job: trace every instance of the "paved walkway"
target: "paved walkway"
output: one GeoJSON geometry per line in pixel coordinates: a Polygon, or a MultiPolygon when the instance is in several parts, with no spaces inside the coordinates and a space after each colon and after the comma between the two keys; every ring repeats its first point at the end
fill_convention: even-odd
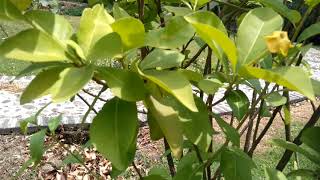
{"type": "MultiPolygon", "coordinates": [[[[33,76],[24,77],[14,81],[11,85],[9,82],[15,78],[11,76],[0,76],[0,133],[1,135],[1,130],[14,128],[18,128],[20,121],[35,114],[38,110],[50,101],[50,97],[44,97],[28,104],[22,105],[19,104],[19,99],[22,89],[32,80],[33,76]]],[[[87,105],[77,96],[73,102],[69,102],[49,105],[41,114],[39,120],[39,125],[46,125],[50,118],[63,114],[63,124],[79,124],[82,120],[82,118],[87,110],[87,105]]],[[[305,58],[309,63],[313,71],[313,78],[320,79],[320,51],[312,48],[307,54],[305,58]]],[[[213,108],[213,111],[217,113],[227,113],[231,111],[226,102],[223,102],[213,108]]],[[[91,82],[84,88],[93,94],[97,94],[100,90],[101,86],[93,82],[91,82]]],[[[80,95],[90,103],[93,101],[93,97],[81,91],[80,95]]],[[[297,93],[291,93],[290,95],[292,100],[298,101],[303,98],[302,96],[297,93]]],[[[245,86],[239,87],[246,93],[249,98],[251,98],[252,90],[245,86]]],[[[112,94],[110,91],[106,91],[100,96],[104,99],[108,99],[112,98],[112,94]]],[[[99,99],[94,108],[99,111],[105,102],[100,100],[99,99]]],[[[222,97],[224,92],[223,90],[220,90],[215,97],[214,102],[222,97]]],[[[146,121],[146,115],[139,113],[139,119],[142,121],[146,121]]],[[[95,114],[91,112],[86,122],[90,123],[95,114]]],[[[138,110],[143,111],[144,107],[138,102],[138,110]]]]}

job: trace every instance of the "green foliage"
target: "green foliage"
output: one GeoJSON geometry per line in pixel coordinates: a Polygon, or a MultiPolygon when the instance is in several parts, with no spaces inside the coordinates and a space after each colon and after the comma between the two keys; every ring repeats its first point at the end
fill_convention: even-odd
{"type": "Polygon", "coordinates": [[[113,98],[113,99],[106,103],[102,109],[99,113],[94,119],[92,124],[90,128],[90,138],[92,142],[96,147],[98,151],[102,153],[102,155],[109,159],[117,169],[121,170],[125,170],[132,161],[133,160],[136,148],[136,142],[138,126],[137,112],[135,103],[127,102],[117,98],[113,98]],[[106,137],[110,137],[107,140],[106,137]]]}
{"type": "MultiPolygon", "coordinates": [[[[286,135],[291,135],[290,126],[292,118],[285,94],[278,91],[297,91],[313,101],[320,91],[319,82],[310,78],[305,63],[300,60],[310,46],[291,43],[284,32],[277,32],[279,36],[269,38],[267,43],[264,38],[279,30],[287,31],[291,23],[294,27],[294,35],[288,34],[293,41],[302,42],[320,33],[318,23],[312,25],[301,33],[301,28],[318,1],[305,1],[309,8],[302,18],[295,8],[290,9],[287,4],[276,1],[256,0],[258,2],[219,1],[214,6],[206,0],[198,1],[148,1],[142,6],[140,1],[121,1],[117,2],[94,0],[88,3],[93,6],[83,11],[79,27],[76,32],[65,17],[46,11],[33,10],[29,8],[30,0],[1,0],[0,5],[0,20],[22,21],[28,27],[17,33],[9,33],[0,45],[0,56],[9,59],[32,62],[30,66],[19,73],[19,77],[35,71],[40,71],[22,93],[20,103],[24,104],[50,94],[53,102],[70,101],[88,83],[92,80],[103,86],[102,92],[109,88],[115,97],[105,103],[102,109],[94,118],[90,128],[90,140],[99,152],[112,163],[112,177],[115,178],[131,164],[135,156],[138,130],[137,103],[143,102],[147,110],[148,122],[151,140],[165,139],[169,146],[165,154],[170,159],[171,153],[177,160],[176,173],[171,179],[209,179],[213,164],[220,166],[221,172],[214,173],[227,180],[242,179],[253,179],[252,171],[256,166],[251,157],[270,126],[259,129],[262,116],[270,119],[270,123],[283,106],[285,114],[284,121],[286,135]],[[218,115],[210,112],[225,99],[238,123],[231,120],[229,124],[218,115]],[[245,85],[254,92],[251,100],[238,88],[245,85]],[[220,100],[214,101],[219,88],[226,92],[220,100]],[[223,132],[225,143],[221,146],[213,140],[221,138],[223,132]],[[246,137],[244,143],[239,140],[244,132],[246,137]],[[276,107],[273,113],[269,113],[269,107],[276,107]],[[221,133],[216,131],[215,124],[220,127],[221,133]],[[281,51],[289,50],[288,56],[281,51]],[[235,21],[240,25],[234,29],[235,21]],[[284,22],[282,16],[290,21],[284,22]],[[239,148],[244,144],[244,150],[239,148]],[[204,52],[208,55],[204,59],[204,52]]],[[[302,130],[301,144],[280,139],[273,141],[276,145],[303,155],[316,165],[320,164],[319,127],[302,130]]],[[[44,141],[46,134],[57,140],[55,132],[63,118],[59,116],[50,120],[48,124],[48,132],[44,129],[32,135],[30,141],[31,160],[27,161],[19,173],[33,162],[38,165],[46,148],[44,141]]],[[[46,106],[20,123],[21,129],[25,134],[29,124],[37,125],[37,117],[46,106]]],[[[79,153],[70,151],[63,164],[78,163],[85,165],[79,153]]],[[[284,174],[271,168],[265,168],[266,179],[286,179],[284,174]]],[[[316,170],[311,169],[296,169],[287,176],[308,175],[314,177],[318,175],[316,170]]],[[[149,173],[145,179],[169,179],[167,172],[155,171],[149,173]]],[[[319,112],[315,110],[312,118],[317,117],[319,112]]],[[[95,101],[90,106],[88,113],[93,109],[95,101]]],[[[169,163],[170,169],[175,170],[174,166],[169,163]]],[[[7,34],[1,25],[2,33],[7,34]]],[[[99,99],[100,93],[94,99],[99,99]]]]}

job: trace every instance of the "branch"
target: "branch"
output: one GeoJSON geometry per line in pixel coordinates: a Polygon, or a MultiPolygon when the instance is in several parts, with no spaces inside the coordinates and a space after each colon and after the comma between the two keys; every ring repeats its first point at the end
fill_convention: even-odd
{"type": "MultiPolygon", "coordinates": [[[[299,145],[303,144],[302,143],[300,139],[302,135],[303,132],[308,128],[312,127],[316,124],[320,117],[320,106],[318,106],[318,107],[309,120],[302,129],[294,140],[293,143],[299,146],[299,145]]],[[[278,163],[276,167],[277,170],[281,171],[285,168],[291,157],[293,153],[294,152],[287,149],[284,153],[282,157],[278,163]]]]}
{"type": "Polygon", "coordinates": [[[196,61],[199,56],[200,56],[202,52],[208,45],[206,43],[205,45],[201,47],[198,51],[190,60],[186,62],[186,64],[181,67],[184,69],[185,69],[191,65],[192,63],[196,61]]]}

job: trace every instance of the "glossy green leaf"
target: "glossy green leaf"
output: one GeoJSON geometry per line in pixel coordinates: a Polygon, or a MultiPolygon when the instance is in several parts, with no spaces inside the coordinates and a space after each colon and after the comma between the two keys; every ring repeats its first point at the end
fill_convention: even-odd
{"type": "Polygon", "coordinates": [[[65,68],[59,75],[59,81],[57,81],[50,91],[51,91],[53,102],[60,102],[68,100],[84,87],[91,79],[93,75],[93,68],[90,66],[87,66],[79,68],[74,67],[70,68],[65,68]]]}
{"type": "Polygon", "coordinates": [[[205,93],[209,94],[213,94],[218,91],[221,86],[223,86],[223,83],[219,80],[215,78],[206,78],[199,81],[198,85],[200,89],[204,91],[205,93]]]}
{"type": "Polygon", "coordinates": [[[101,60],[105,60],[110,59],[116,57],[121,57],[122,52],[123,54],[123,49],[122,42],[120,36],[116,33],[111,33],[106,35],[96,42],[96,43],[93,47],[89,52],[87,59],[93,61],[101,60]]]}
{"type": "Polygon", "coordinates": [[[252,159],[244,152],[240,149],[236,148],[229,147],[231,148],[226,148],[222,151],[220,163],[221,170],[224,176],[225,180],[251,180],[252,178],[251,170],[256,167],[252,159]]]}
{"type": "Polygon", "coordinates": [[[314,91],[316,96],[320,96],[320,81],[312,79],[311,78],[312,88],[313,86],[313,91],[314,91]]]}
{"type": "Polygon", "coordinates": [[[212,12],[208,11],[197,11],[193,13],[186,16],[184,17],[186,18],[188,22],[195,22],[209,25],[218,29],[223,32],[227,35],[227,31],[223,23],[217,15],[212,12]]]}
{"type": "Polygon", "coordinates": [[[219,126],[222,130],[226,136],[228,140],[230,140],[234,146],[240,147],[240,136],[237,130],[230,125],[222,119],[219,115],[215,114],[212,114],[215,119],[217,122],[219,126]]]}
{"type": "Polygon", "coordinates": [[[98,4],[99,5],[96,5],[92,8],[87,8],[83,11],[78,32],[77,35],[78,42],[82,49],[83,49],[85,56],[89,53],[89,51],[99,39],[113,31],[110,25],[110,24],[114,22],[114,20],[112,16],[107,13],[103,6],[98,4]]]}
{"type": "Polygon", "coordinates": [[[146,56],[140,64],[139,66],[142,70],[153,69],[167,69],[175,67],[180,67],[182,62],[185,58],[186,57],[182,54],[178,52],[173,50],[169,50],[155,49],[146,56]]]}
{"type": "Polygon", "coordinates": [[[161,130],[167,141],[174,156],[174,157],[178,158],[180,157],[182,153],[183,137],[183,131],[181,123],[179,119],[177,111],[172,108],[172,107],[168,105],[163,102],[158,101],[158,100],[151,96],[150,97],[146,99],[146,101],[148,109],[152,114],[152,115],[156,120],[161,130]]]}
{"type": "Polygon", "coordinates": [[[265,101],[262,106],[262,111],[261,116],[264,117],[271,117],[271,114],[267,105],[265,101]]]}
{"type": "Polygon", "coordinates": [[[55,67],[44,71],[38,74],[32,81],[21,95],[20,103],[23,104],[28,103],[35,99],[39,98],[43,96],[51,94],[54,102],[58,102],[67,100],[76,94],[80,90],[81,90],[86,83],[92,78],[93,73],[93,69],[90,67],[76,68],[72,67],[68,68],[59,67],[55,67]]]}
{"type": "Polygon", "coordinates": [[[105,68],[101,68],[97,69],[99,78],[104,79],[114,95],[124,100],[129,101],[138,101],[143,100],[146,96],[147,93],[144,84],[143,80],[135,73],[127,70],[110,68],[104,67],[105,68]]]}
{"type": "Polygon", "coordinates": [[[312,127],[307,129],[302,133],[301,140],[302,142],[307,145],[311,148],[320,153],[320,146],[319,142],[320,136],[320,127],[312,127]]]}
{"type": "Polygon", "coordinates": [[[21,12],[11,1],[12,0],[1,0],[0,3],[0,19],[3,20],[25,20],[25,19],[21,12]]]}
{"type": "Polygon", "coordinates": [[[231,108],[234,116],[240,121],[241,121],[245,114],[248,112],[250,103],[248,98],[245,93],[240,90],[232,90],[234,91],[230,91],[226,96],[226,100],[229,105],[231,108]]]}
{"type": "Polygon", "coordinates": [[[56,117],[55,117],[51,119],[50,120],[48,123],[48,127],[51,133],[52,132],[53,134],[60,124],[62,120],[62,116],[61,115],[56,117]]]}
{"type": "Polygon", "coordinates": [[[168,6],[164,6],[164,10],[165,9],[170,12],[174,14],[176,16],[183,16],[193,12],[190,8],[182,7],[168,6]]]}
{"type": "Polygon", "coordinates": [[[307,28],[300,34],[298,38],[298,42],[301,42],[307,39],[316,35],[320,34],[320,22],[313,24],[307,28]]]}
{"type": "MultiPolygon", "coordinates": [[[[225,54],[226,54],[232,65],[234,71],[236,70],[237,60],[237,51],[235,45],[231,39],[226,35],[224,31],[221,31],[221,27],[222,25],[217,20],[215,23],[211,23],[207,24],[208,22],[198,18],[194,16],[190,15],[191,16],[185,16],[185,18],[195,29],[197,33],[210,47],[215,53],[216,56],[221,60],[223,59],[223,55],[219,48],[221,48],[225,54]],[[217,25],[217,27],[211,26],[213,25],[217,25]]],[[[198,16],[202,17],[204,16],[200,15],[198,16]]]]}
{"type": "Polygon", "coordinates": [[[246,66],[246,67],[241,68],[240,73],[243,76],[248,78],[252,78],[252,77],[265,80],[269,82],[278,83],[276,84],[284,86],[292,90],[297,91],[309,98],[309,99],[314,100],[315,98],[313,89],[311,81],[309,76],[302,68],[298,67],[282,67],[270,70],[266,70],[258,68],[246,66]]]}
{"type": "Polygon", "coordinates": [[[276,0],[255,0],[257,1],[268,7],[272,8],[275,11],[285,17],[294,25],[300,21],[301,19],[301,15],[298,11],[289,9],[283,2],[276,0]]]}
{"type": "Polygon", "coordinates": [[[268,104],[275,107],[278,106],[284,105],[287,101],[287,98],[283,96],[276,92],[274,92],[270,94],[265,98],[267,99],[265,99],[268,104]]]}
{"type": "Polygon", "coordinates": [[[23,11],[27,9],[27,8],[31,6],[32,2],[32,0],[10,0],[13,5],[15,5],[19,10],[23,11]]]}
{"type": "Polygon", "coordinates": [[[5,56],[3,57],[14,59],[27,61],[38,62],[60,61],[64,61],[68,60],[65,51],[64,47],[63,47],[49,36],[36,29],[29,29],[19,33],[15,36],[9,38],[4,42],[0,46],[0,56],[5,56]]]}
{"type": "Polygon", "coordinates": [[[59,67],[55,67],[57,68],[52,68],[39,73],[31,82],[24,91],[21,96],[20,100],[20,104],[23,104],[31,102],[33,100],[49,94],[51,93],[50,91],[56,82],[60,79],[59,75],[63,70],[63,68],[59,67]]]}
{"type": "Polygon", "coordinates": [[[265,167],[264,172],[265,170],[265,174],[266,180],[287,180],[286,176],[280,171],[278,171],[278,170],[265,167]]]}
{"type": "Polygon", "coordinates": [[[91,125],[90,130],[90,138],[92,142],[96,147],[99,152],[106,158],[111,161],[113,166],[120,170],[125,170],[132,161],[135,153],[135,145],[137,136],[138,128],[137,108],[135,103],[124,101],[115,97],[104,105],[102,109],[94,119],[91,125]]]}
{"type": "Polygon", "coordinates": [[[150,130],[150,137],[151,139],[157,141],[155,140],[159,140],[164,137],[164,136],[159,125],[156,120],[156,119],[150,111],[148,111],[147,118],[148,123],[150,130]]]}
{"type": "Polygon", "coordinates": [[[192,153],[189,153],[185,156],[182,158],[177,166],[177,172],[173,179],[174,180],[202,180],[203,174],[203,166],[198,162],[198,158],[195,152],[190,152],[192,153]]]}
{"type": "Polygon", "coordinates": [[[275,12],[269,8],[257,8],[250,11],[244,18],[238,30],[237,35],[236,42],[238,50],[238,60],[240,66],[247,64],[251,64],[262,58],[267,52],[267,48],[264,37],[273,33],[274,31],[281,30],[283,22],[282,17],[275,12]]]}
{"type": "Polygon", "coordinates": [[[182,104],[192,111],[197,112],[197,108],[194,101],[193,97],[191,84],[189,82],[183,75],[176,71],[162,71],[152,70],[148,70],[142,73],[143,76],[156,84],[179,100],[182,104]]]}
{"type": "Polygon", "coordinates": [[[33,134],[30,139],[30,147],[29,145],[30,150],[30,154],[32,159],[35,163],[36,164],[38,164],[42,158],[42,156],[44,152],[44,143],[46,132],[46,130],[44,129],[38,132],[33,134]]]}
{"type": "Polygon", "coordinates": [[[34,26],[39,30],[53,36],[55,38],[62,41],[70,39],[74,32],[73,33],[73,28],[69,22],[64,17],[47,11],[34,10],[32,11],[28,11],[25,15],[30,23],[34,26]]]}
{"type": "Polygon", "coordinates": [[[146,35],[145,44],[146,46],[157,47],[157,48],[170,49],[178,48],[187,43],[191,38],[194,34],[194,31],[191,25],[190,25],[185,21],[183,17],[178,16],[172,18],[167,22],[165,27],[163,28],[158,29],[149,31],[146,35]]]}
{"type": "Polygon", "coordinates": [[[186,77],[191,83],[198,84],[199,81],[202,80],[202,75],[199,73],[191,70],[185,69],[178,69],[178,71],[186,77]]]}
{"type": "Polygon", "coordinates": [[[172,98],[167,98],[172,103],[169,103],[174,109],[178,111],[178,113],[182,126],[185,137],[195,145],[203,152],[207,152],[210,146],[212,138],[213,131],[209,122],[208,117],[208,112],[209,114],[207,107],[203,101],[198,97],[194,97],[196,105],[198,109],[198,112],[193,112],[188,109],[180,103],[174,99],[172,98]]]}
{"type": "Polygon", "coordinates": [[[120,36],[125,50],[129,50],[134,48],[138,48],[143,46],[145,38],[145,31],[143,23],[139,20],[131,17],[127,17],[119,19],[118,20],[114,22],[111,26],[114,32],[118,33],[120,36]]]}
{"type": "Polygon", "coordinates": [[[115,3],[113,6],[113,10],[112,10],[114,18],[117,20],[118,19],[126,17],[130,17],[130,15],[123,9],[117,4],[119,3],[115,3]]]}

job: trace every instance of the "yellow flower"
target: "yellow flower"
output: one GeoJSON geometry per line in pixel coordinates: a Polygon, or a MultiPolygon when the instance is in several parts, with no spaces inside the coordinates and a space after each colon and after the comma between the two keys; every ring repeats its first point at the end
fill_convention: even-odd
{"type": "Polygon", "coordinates": [[[266,43],[268,48],[271,53],[280,53],[284,56],[287,56],[288,54],[288,50],[294,46],[292,44],[288,37],[288,33],[284,31],[274,31],[272,35],[268,36],[265,37],[266,43]]]}

